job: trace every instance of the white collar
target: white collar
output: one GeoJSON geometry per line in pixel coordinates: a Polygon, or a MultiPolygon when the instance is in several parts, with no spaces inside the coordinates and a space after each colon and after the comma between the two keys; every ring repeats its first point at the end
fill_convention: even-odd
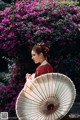
{"type": "Polygon", "coordinates": [[[41,64],[40,66],[44,65],[48,63],[45,59],[41,64]]]}

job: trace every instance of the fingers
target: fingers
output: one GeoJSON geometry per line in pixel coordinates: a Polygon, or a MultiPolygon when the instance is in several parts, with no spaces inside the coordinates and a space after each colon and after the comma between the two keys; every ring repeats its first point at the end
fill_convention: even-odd
{"type": "Polygon", "coordinates": [[[27,79],[29,79],[31,76],[32,75],[27,73],[25,77],[27,79]]]}

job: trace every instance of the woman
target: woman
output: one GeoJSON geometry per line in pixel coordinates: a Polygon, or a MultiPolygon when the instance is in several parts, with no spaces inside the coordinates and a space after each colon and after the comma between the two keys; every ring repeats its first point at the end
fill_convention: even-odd
{"type": "MultiPolygon", "coordinates": [[[[52,66],[48,63],[47,59],[48,51],[49,53],[49,48],[47,47],[43,44],[39,44],[35,45],[32,49],[31,54],[32,55],[32,59],[36,65],[37,64],[40,63],[40,64],[36,69],[34,78],[35,77],[37,77],[43,74],[49,73],[53,72],[53,70],[52,66]]],[[[31,74],[27,74],[26,77],[27,78],[31,78],[31,74]]]]}
{"type": "Polygon", "coordinates": [[[49,48],[47,47],[43,44],[38,43],[37,45],[33,45],[35,46],[33,47],[31,52],[32,58],[32,59],[36,65],[37,64],[40,63],[40,65],[36,68],[35,73],[31,75],[32,74],[26,74],[26,81],[27,81],[24,87],[25,90],[26,88],[26,84],[31,85],[34,80],[34,78],[35,78],[43,74],[50,73],[54,72],[53,71],[53,70],[52,66],[48,63],[47,59],[48,51],[49,53],[49,48]]]}

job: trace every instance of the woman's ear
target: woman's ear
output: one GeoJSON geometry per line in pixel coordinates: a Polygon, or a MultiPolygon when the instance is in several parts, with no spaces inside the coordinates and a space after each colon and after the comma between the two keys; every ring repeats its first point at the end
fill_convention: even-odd
{"type": "Polygon", "coordinates": [[[43,57],[43,53],[41,51],[40,56],[41,57],[43,57]]]}

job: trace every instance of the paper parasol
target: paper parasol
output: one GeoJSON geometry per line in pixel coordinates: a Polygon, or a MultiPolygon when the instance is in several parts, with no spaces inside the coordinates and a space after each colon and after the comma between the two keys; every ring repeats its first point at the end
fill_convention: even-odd
{"type": "Polygon", "coordinates": [[[71,79],[68,77],[62,74],[58,73],[48,73],[35,78],[34,82],[30,85],[28,87],[28,83],[26,86],[27,89],[26,90],[22,89],[22,90],[18,96],[16,103],[16,113],[19,120],[59,120],[61,119],[68,113],[72,106],[74,102],[76,95],[76,90],[74,85],[71,79]]]}

